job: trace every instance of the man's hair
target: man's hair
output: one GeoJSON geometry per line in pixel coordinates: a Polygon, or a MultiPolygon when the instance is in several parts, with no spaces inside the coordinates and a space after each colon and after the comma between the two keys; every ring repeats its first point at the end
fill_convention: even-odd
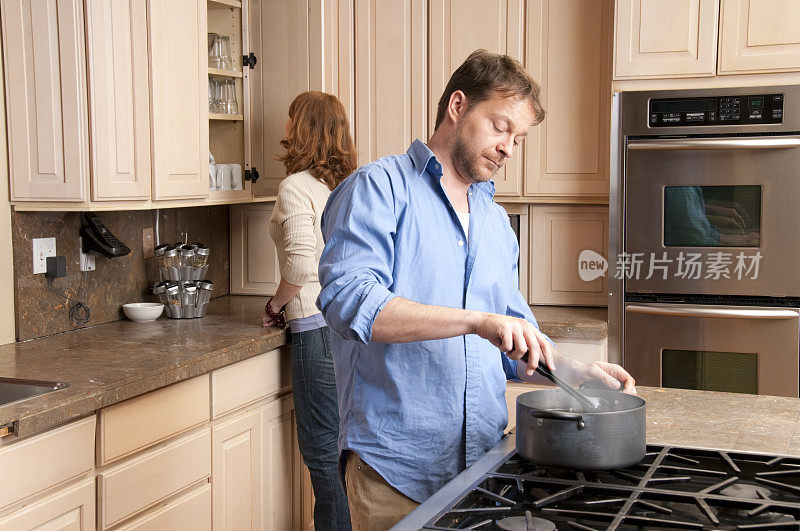
{"type": "Polygon", "coordinates": [[[287,152],[274,156],[276,160],[283,162],[287,175],[307,170],[316,178],[323,182],[332,190],[357,168],[357,153],[349,131],[349,125],[344,108],[339,100],[334,96],[317,91],[308,91],[298,95],[290,105],[288,114],[292,121],[291,130],[288,136],[279,142],[287,152]]]}
{"type": "Polygon", "coordinates": [[[527,100],[535,116],[534,126],[545,118],[545,112],[540,101],[541,88],[525,69],[520,62],[506,55],[496,54],[483,49],[478,49],[473,52],[453,73],[439,101],[435,126],[436,130],[445,118],[450,98],[455,91],[460,90],[466,95],[468,112],[476,104],[489,99],[495,94],[505,97],[527,100]]]}

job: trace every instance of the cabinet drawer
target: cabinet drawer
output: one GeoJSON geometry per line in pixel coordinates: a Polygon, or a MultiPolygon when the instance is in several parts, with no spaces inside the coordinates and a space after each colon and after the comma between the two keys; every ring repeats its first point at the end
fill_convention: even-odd
{"type": "Polygon", "coordinates": [[[226,413],[252,402],[278,392],[282,389],[288,388],[291,384],[289,347],[286,346],[229,366],[213,372],[211,376],[212,396],[212,417],[216,418],[226,413]]]}
{"type": "Polygon", "coordinates": [[[188,436],[146,453],[130,461],[98,474],[99,519],[100,527],[105,529],[123,520],[194,483],[210,475],[211,467],[211,434],[209,428],[198,433],[188,436]]]}
{"type": "Polygon", "coordinates": [[[103,465],[207,421],[209,417],[209,380],[207,375],[198,377],[163,388],[109,407],[102,409],[99,416],[98,467],[103,465]]]}
{"type": "Polygon", "coordinates": [[[90,471],[93,465],[95,427],[97,417],[93,416],[87,418],[24,440],[0,448],[0,470],[3,478],[12,478],[0,488],[0,508],[90,471]]]}
{"type": "Polygon", "coordinates": [[[86,531],[93,531],[95,527],[95,495],[94,478],[88,478],[71,487],[59,491],[0,519],[0,531],[14,531],[22,529],[64,529],[86,531]]]}
{"type": "Polygon", "coordinates": [[[201,488],[172,501],[157,511],[135,520],[127,525],[121,527],[116,531],[153,531],[185,529],[190,529],[196,531],[211,531],[211,484],[206,484],[201,488]]]}

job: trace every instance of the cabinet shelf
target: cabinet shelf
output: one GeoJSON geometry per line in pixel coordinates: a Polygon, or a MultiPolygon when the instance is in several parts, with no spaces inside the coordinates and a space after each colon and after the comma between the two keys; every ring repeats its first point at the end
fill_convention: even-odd
{"type": "Polygon", "coordinates": [[[211,9],[218,8],[216,9],[233,8],[237,8],[241,9],[242,6],[242,2],[238,0],[208,0],[208,8],[211,9]]]}
{"type": "Polygon", "coordinates": [[[243,121],[243,114],[234,114],[236,115],[229,114],[209,113],[209,120],[218,120],[239,121],[243,121]]]}
{"type": "Polygon", "coordinates": [[[225,77],[242,78],[243,74],[241,70],[236,71],[234,70],[230,70],[208,67],[208,74],[211,75],[225,77]]]}

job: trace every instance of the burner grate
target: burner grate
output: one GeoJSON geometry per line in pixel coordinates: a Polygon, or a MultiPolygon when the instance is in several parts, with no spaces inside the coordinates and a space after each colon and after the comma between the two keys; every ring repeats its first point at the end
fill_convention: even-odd
{"type": "MultiPolygon", "coordinates": [[[[729,530],[740,529],[800,529],[800,459],[790,457],[649,445],[646,457],[641,463],[622,470],[604,471],[575,471],[541,468],[526,462],[514,453],[482,477],[451,507],[442,511],[427,523],[424,529],[506,529],[510,522],[519,525],[541,519],[554,523],[556,529],[598,530],[671,529],[729,530]]],[[[536,527],[512,527],[532,530],[536,527]]]]}

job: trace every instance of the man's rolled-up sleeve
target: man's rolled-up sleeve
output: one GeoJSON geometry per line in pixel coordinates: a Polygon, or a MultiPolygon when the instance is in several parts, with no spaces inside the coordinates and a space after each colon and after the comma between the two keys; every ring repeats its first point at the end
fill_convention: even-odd
{"type": "Polygon", "coordinates": [[[391,292],[394,257],[394,237],[397,225],[391,184],[388,175],[382,170],[373,166],[369,171],[359,171],[345,179],[330,196],[322,217],[322,232],[326,243],[319,263],[319,278],[322,289],[316,303],[330,328],[341,336],[367,343],[371,340],[373,323],[382,309],[395,295],[391,292]]]}

